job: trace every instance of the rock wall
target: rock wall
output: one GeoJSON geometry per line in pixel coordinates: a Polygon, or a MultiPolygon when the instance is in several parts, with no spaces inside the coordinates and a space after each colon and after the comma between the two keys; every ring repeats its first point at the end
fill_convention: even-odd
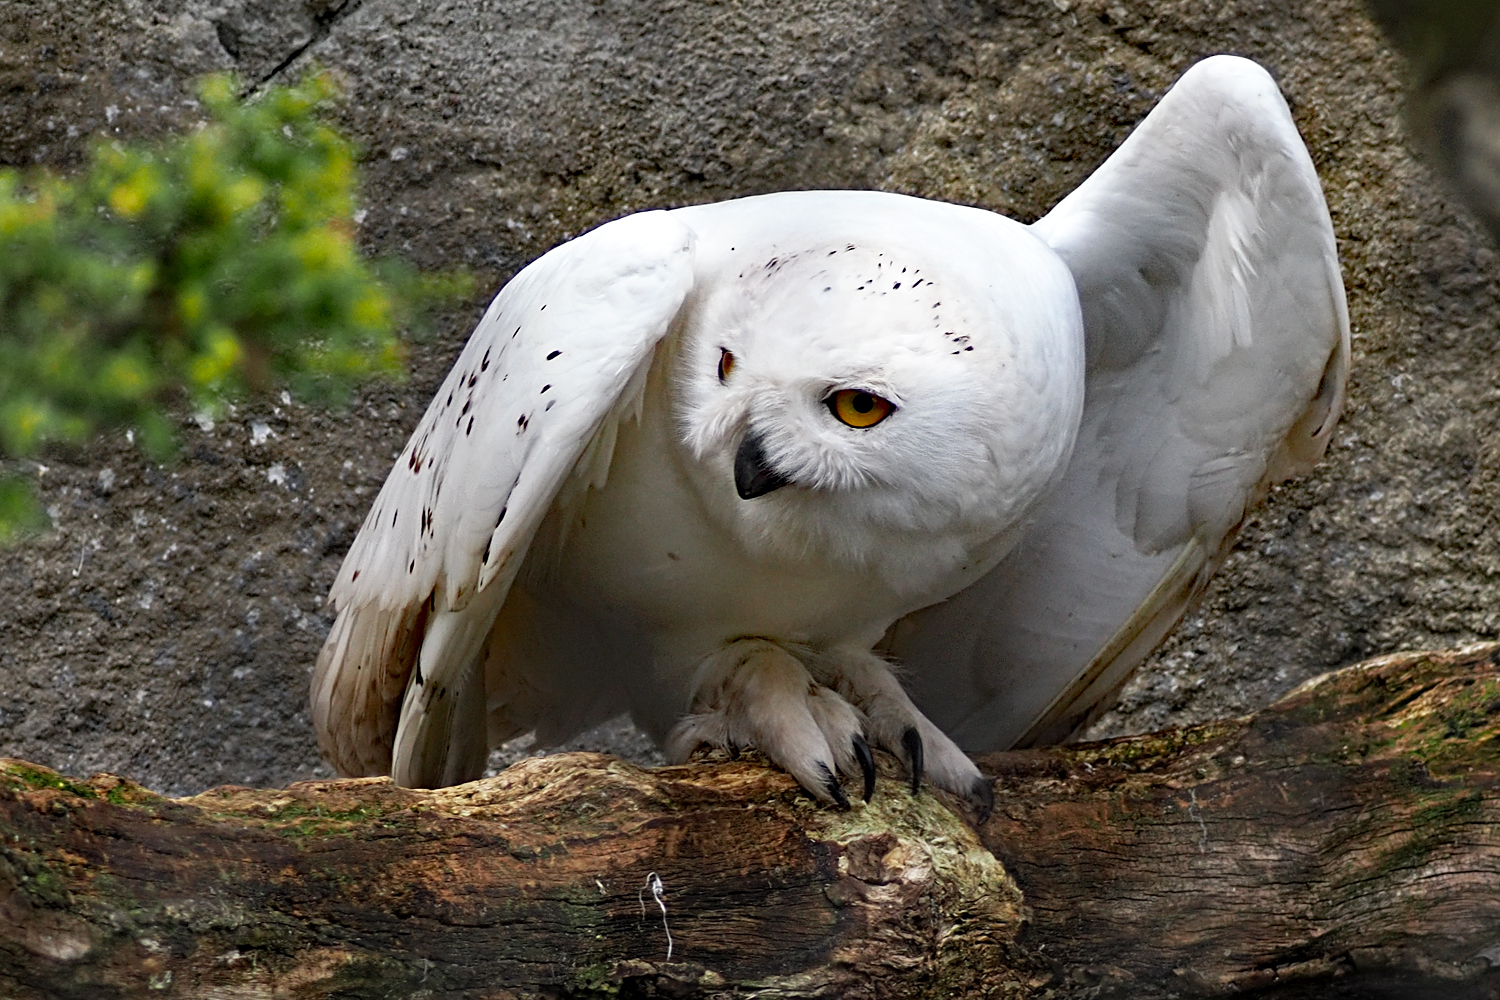
{"type": "MultiPolygon", "coordinates": [[[[365,145],[367,187],[359,221],[364,244],[433,267],[464,263],[479,272],[485,299],[517,267],[567,236],[625,212],[787,188],[872,187],[976,204],[1031,221],[1088,174],[1192,61],[1217,51],[1250,55],[1279,79],[1323,179],[1340,243],[1354,329],[1355,361],[1348,412],[1327,460],[1314,475],[1279,490],[1253,517],[1207,599],[1140,674],[1096,733],[1138,730],[1258,708],[1306,677],[1380,651],[1457,643],[1500,632],[1496,521],[1500,506],[1500,261],[1473,222],[1407,151],[1398,117],[1403,68],[1355,0],[1189,2],[1089,0],[896,4],[859,0],[716,3],[556,0],[301,0],[135,0],[82,6],[54,0],[0,0],[0,163],[73,165],[96,137],[152,135],[196,121],[189,81],[206,70],[235,69],[250,86],[326,65],[347,83],[341,123],[365,145]]],[[[247,405],[213,427],[185,423],[183,461],[154,468],[120,435],[32,462],[53,513],[55,530],[0,559],[0,751],[78,773],[108,768],[173,794],[220,783],[275,784],[322,773],[305,709],[307,674],[328,622],[321,600],[376,488],[484,304],[478,300],[442,316],[432,337],[415,345],[409,382],[368,388],[346,413],[320,413],[286,398],[247,405]]]]}

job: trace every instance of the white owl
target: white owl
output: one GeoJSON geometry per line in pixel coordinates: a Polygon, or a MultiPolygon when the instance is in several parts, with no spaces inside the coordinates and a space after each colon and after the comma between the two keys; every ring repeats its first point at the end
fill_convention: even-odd
{"type": "Polygon", "coordinates": [[[1246,60],[1218,56],[1195,65],[1091,179],[1032,227],[980,210],[881,192],[790,192],[623,218],[552,250],[519,273],[496,297],[395,465],[329,595],[339,615],[315,668],[311,706],[321,748],[344,774],[391,773],[404,786],[443,786],[479,777],[491,746],[533,730],[544,746],[626,711],[678,761],[702,744],[757,747],[824,802],[847,804],[840,775],[873,787],[872,745],[903,760],[915,790],[922,777],[988,811],[991,791],[965,753],[1063,737],[1104,703],[1171,627],[1222,560],[1248,505],[1322,455],[1343,400],[1350,336],[1333,232],[1313,166],[1272,78],[1246,60]]]}

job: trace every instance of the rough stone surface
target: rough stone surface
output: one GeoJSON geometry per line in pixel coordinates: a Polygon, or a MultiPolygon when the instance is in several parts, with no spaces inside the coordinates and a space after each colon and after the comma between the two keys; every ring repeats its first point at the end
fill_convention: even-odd
{"type": "MultiPolygon", "coordinates": [[[[95,137],[152,135],[196,121],[189,80],[200,72],[235,67],[250,86],[321,62],[347,82],[341,121],[366,148],[365,245],[431,266],[469,264],[488,292],[524,262],[569,235],[624,212],[786,188],[872,187],[982,205],[1030,221],[1097,166],[1185,67],[1206,54],[1231,51],[1261,60],[1281,82],[1325,184],[1340,245],[1356,336],[1349,410],[1327,460],[1313,476],[1279,490],[1253,518],[1205,601],[1150,663],[1095,732],[1123,732],[1251,710],[1315,673],[1383,651],[1452,644],[1500,632],[1500,358],[1496,322],[1500,263],[1477,227],[1407,150],[1399,120],[1402,66],[1354,0],[1192,2],[1104,0],[895,4],[842,0],[735,3],[313,0],[303,2],[160,0],[81,5],[54,0],[0,0],[0,163],[74,165],[95,137]]],[[[173,468],[152,468],[121,434],[82,449],[51,452],[35,468],[55,517],[53,532],[0,558],[0,752],[79,773],[106,767],[173,794],[221,783],[274,784],[324,773],[307,726],[305,679],[328,621],[321,599],[373,493],[483,305],[476,301],[441,318],[433,338],[415,346],[409,382],[365,391],[348,413],[328,414],[273,399],[247,405],[210,430],[184,422],[185,458],[173,468]]]]}

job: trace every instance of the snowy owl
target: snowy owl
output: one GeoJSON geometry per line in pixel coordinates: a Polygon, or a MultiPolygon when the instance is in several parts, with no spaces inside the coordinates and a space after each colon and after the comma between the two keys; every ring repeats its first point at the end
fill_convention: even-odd
{"type": "Polygon", "coordinates": [[[841,778],[872,794],[874,746],[902,761],[914,791],[923,778],[987,813],[992,792],[966,753],[1060,739],[1100,709],[1179,617],[1223,559],[1248,506],[1321,457],[1342,405],[1349,352],[1348,322],[1331,223],[1313,165],[1273,80],[1253,62],[1220,55],[1193,66],[1097,173],[1030,227],[984,210],[871,191],[793,192],[627,216],[553,249],[520,272],[495,298],[395,464],[329,594],[338,614],[312,678],[312,712],[323,752],[346,775],[389,773],[402,785],[434,788],[479,777],[491,745],[533,731],[544,746],[626,711],[678,761],[702,745],[757,748],[827,804],[848,804],[841,778]]]}

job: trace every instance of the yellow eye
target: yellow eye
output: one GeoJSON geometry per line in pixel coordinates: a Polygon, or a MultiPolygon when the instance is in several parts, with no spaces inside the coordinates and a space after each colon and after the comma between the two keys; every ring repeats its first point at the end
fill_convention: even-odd
{"type": "Polygon", "coordinates": [[[842,390],[835,393],[827,399],[827,405],[835,417],[846,425],[857,428],[869,428],[879,423],[892,413],[897,407],[885,399],[867,392],[856,390],[842,390]]]}
{"type": "Polygon", "coordinates": [[[721,353],[718,365],[718,378],[721,383],[725,383],[733,371],[735,364],[735,360],[734,356],[730,351],[721,348],[721,353]]]}

